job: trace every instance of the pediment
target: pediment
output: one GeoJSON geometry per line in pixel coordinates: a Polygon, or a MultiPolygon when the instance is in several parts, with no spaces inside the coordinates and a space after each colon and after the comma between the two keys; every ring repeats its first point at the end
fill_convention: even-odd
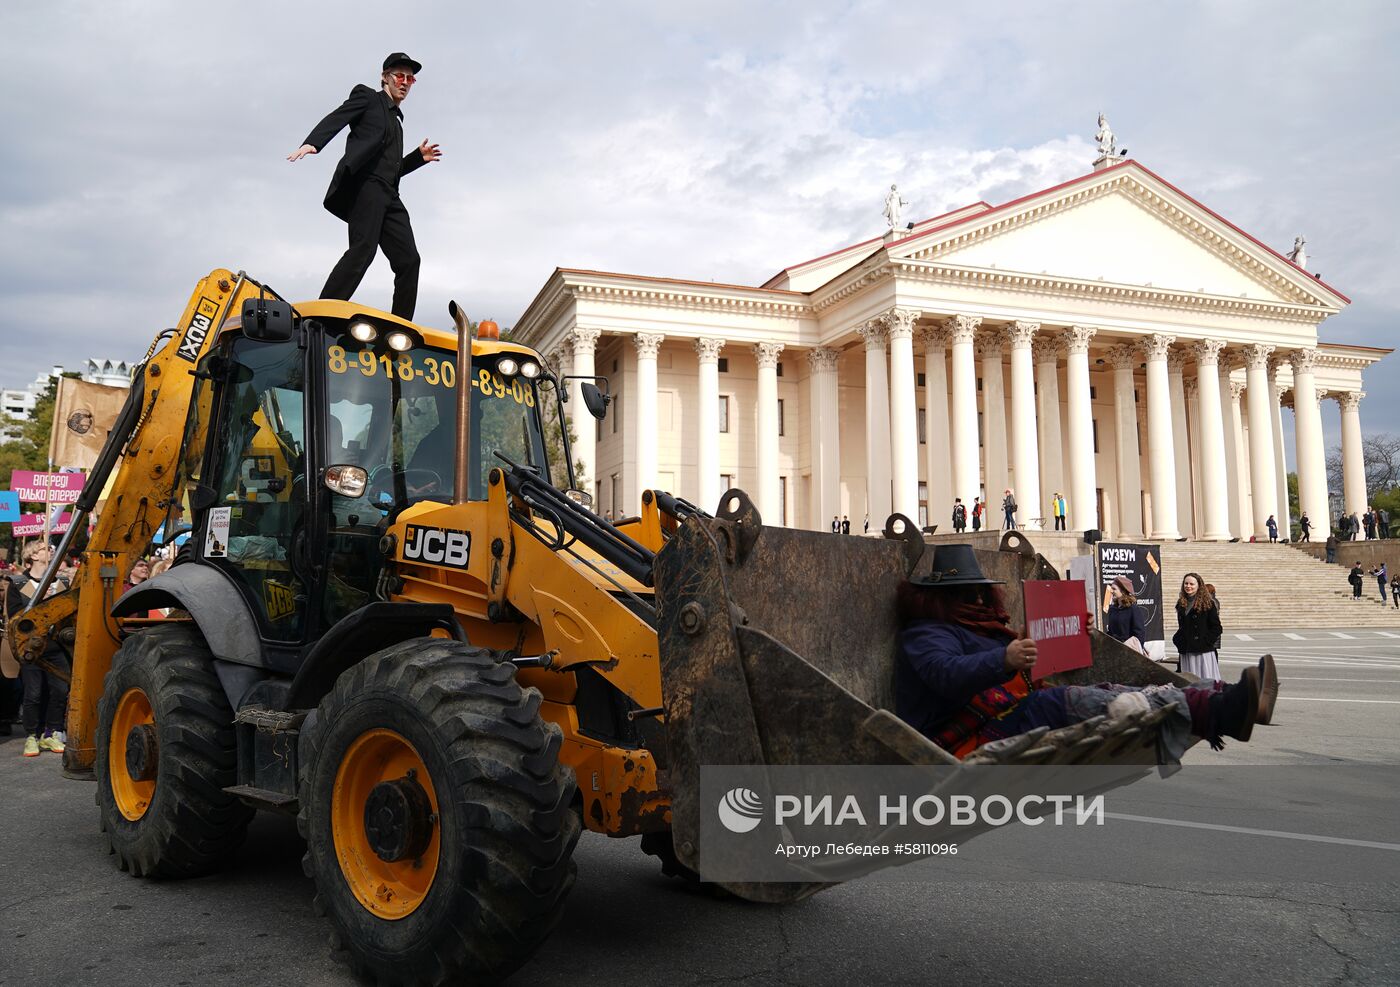
{"type": "Polygon", "coordinates": [[[891,257],[1084,282],[1099,281],[1174,293],[1192,293],[1270,303],[1313,306],[1335,311],[1347,300],[1139,166],[1131,162],[1056,189],[1035,195],[966,222],[891,245],[891,257]]]}

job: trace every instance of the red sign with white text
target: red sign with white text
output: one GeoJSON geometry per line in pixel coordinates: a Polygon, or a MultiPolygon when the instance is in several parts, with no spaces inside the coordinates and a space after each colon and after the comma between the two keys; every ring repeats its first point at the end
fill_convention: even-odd
{"type": "Polygon", "coordinates": [[[27,503],[69,504],[77,501],[85,482],[86,473],[49,473],[20,470],[14,470],[11,479],[11,489],[17,493],[20,501],[27,503]]]}
{"type": "Polygon", "coordinates": [[[1026,636],[1035,641],[1037,650],[1032,676],[1037,679],[1056,673],[1090,666],[1093,661],[1085,603],[1085,583],[1081,580],[1046,580],[1023,582],[1026,636]]]}
{"type": "MultiPolygon", "coordinates": [[[[41,514],[20,514],[20,520],[13,524],[12,533],[14,537],[30,537],[44,534],[44,527],[45,515],[41,514]]],[[[72,514],[66,512],[51,518],[49,534],[62,534],[67,532],[72,519],[72,514]]]]}

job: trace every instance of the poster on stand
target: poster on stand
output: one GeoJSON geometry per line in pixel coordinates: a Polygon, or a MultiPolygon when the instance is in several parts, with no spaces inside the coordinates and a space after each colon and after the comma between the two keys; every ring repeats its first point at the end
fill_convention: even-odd
{"type": "Polygon", "coordinates": [[[1100,542],[1096,544],[1098,569],[1098,614],[1101,627],[1105,627],[1108,609],[1112,600],[1111,585],[1118,576],[1125,576],[1131,581],[1137,606],[1142,614],[1147,640],[1143,642],[1149,657],[1159,661],[1165,658],[1163,589],[1161,575],[1161,546],[1154,544],[1141,544],[1100,542]]]}

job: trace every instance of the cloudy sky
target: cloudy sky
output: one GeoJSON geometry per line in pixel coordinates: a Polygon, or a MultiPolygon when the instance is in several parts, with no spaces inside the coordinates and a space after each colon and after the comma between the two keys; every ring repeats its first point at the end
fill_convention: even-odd
{"type": "MultiPolygon", "coordinates": [[[[0,15],[0,50],[9,69],[0,160],[0,386],[22,386],[44,367],[94,356],[138,359],[155,331],[176,319],[195,281],[214,267],[244,268],[291,298],[314,297],[344,245],[345,228],[319,205],[340,145],[291,165],[284,158],[357,81],[375,85],[384,54],[404,49],[426,65],[404,108],[406,139],[440,142],[445,159],[407,178],[403,190],[425,261],[417,319],[447,324],[446,300],[458,298],[473,315],[512,324],[556,265],[759,284],[780,267],[880,232],[883,190],[897,180],[916,219],[983,199],[995,204],[1087,172],[1097,112],[1103,109],[1130,155],[1278,250],[1307,235],[1311,267],[1355,302],[1321,329],[1324,340],[1397,345],[1400,195],[1397,190],[1400,4],[1290,0],[1195,2],[820,2],[300,3],[108,2],[6,3],[0,15]]],[[[1396,356],[1369,372],[1362,427],[1400,433],[1396,356]]],[[[392,279],[381,257],[357,296],[387,307],[392,279]]],[[[1337,408],[1323,405],[1329,444],[1337,439],[1337,408]]]]}

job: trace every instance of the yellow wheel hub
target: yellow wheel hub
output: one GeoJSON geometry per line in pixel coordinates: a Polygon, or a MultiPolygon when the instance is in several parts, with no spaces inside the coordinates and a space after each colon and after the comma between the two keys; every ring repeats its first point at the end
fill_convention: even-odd
{"type": "Polygon", "coordinates": [[[156,782],[155,718],[149,698],[140,688],[130,688],[122,695],[113,718],[108,745],[108,774],[117,808],[126,819],[135,822],[143,818],[154,797],[156,782]]]}
{"type": "Polygon", "coordinates": [[[378,917],[390,920],[402,919],[418,908],[431,888],[439,862],[440,832],[437,797],[423,758],[405,737],[387,728],[377,728],[360,735],[346,751],[337,770],[331,801],[332,834],[339,866],[349,888],[364,907],[378,917]]]}

